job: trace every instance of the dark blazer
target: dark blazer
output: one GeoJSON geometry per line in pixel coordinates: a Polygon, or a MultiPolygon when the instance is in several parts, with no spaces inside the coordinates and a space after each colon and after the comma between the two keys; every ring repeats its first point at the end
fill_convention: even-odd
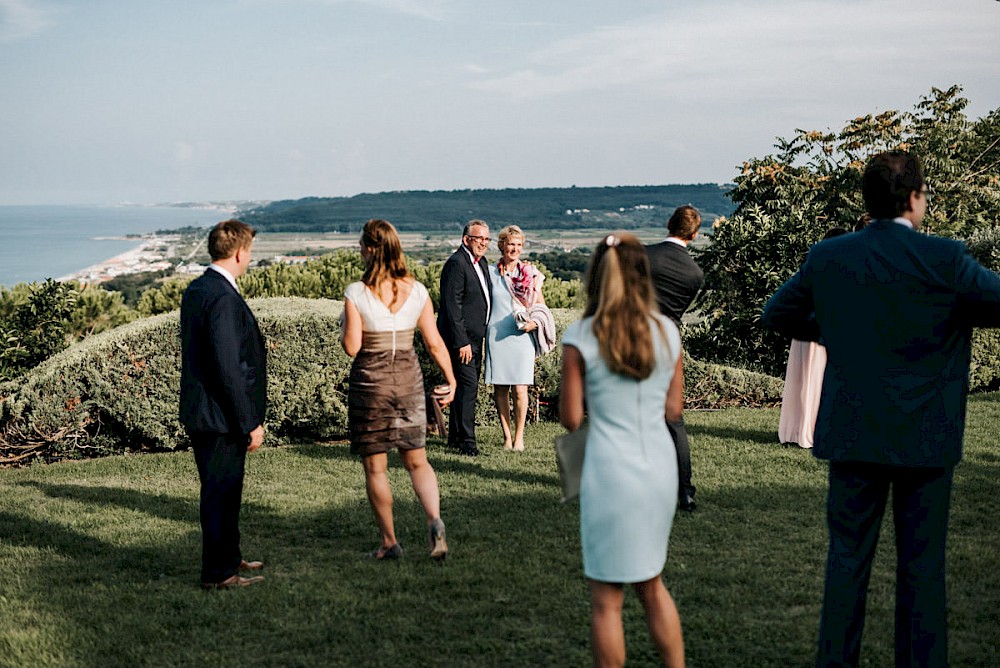
{"type": "Polygon", "coordinates": [[[180,402],[180,422],[190,430],[223,434],[248,434],[264,422],[266,403],[266,353],[263,338],[256,320],[243,298],[222,275],[213,269],[209,269],[187,287],[182,300],[181,317],[182,358],[180,402]]]}
{"type": "Polygon", "coordinates": [[[926,235],[889,220],[877,220],[860,231],[815,244],[801,269],[774,294],[767,304],[762,315],[763,325],[794,338],[824,342],[828,357],[815,433],[814,454],[823,459],[916,467],[947,467],[960,461],[965,420],[972,327],[1000,327],[1000,277],[977,263],[960,242],[926,235]]]}
{"type": "Polygon", "coordinates": [[[687,248],[670,241],[663,242],[646,247],[651,269],[651,275],[660,311],[681,328],[681,318],[695,298],[704,283],[704,273],[691,257],[687,248]]]}
{"type": "MultiPolygon", "coordinates": [[[[481,344],[486,334],[488,310],[487,299],[469,254],[462,246],[446,262],[442,269],[440,284],[440,301],[437,326],[447,346],[453,350],[472,344],[477,347],[481,344]]],[[[490,287],[486,261],[483,257],[480,262],[488,291],[490,287]]]]}

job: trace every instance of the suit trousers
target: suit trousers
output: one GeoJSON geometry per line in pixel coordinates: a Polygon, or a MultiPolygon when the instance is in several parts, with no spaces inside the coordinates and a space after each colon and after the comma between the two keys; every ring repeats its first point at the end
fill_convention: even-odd
{"type": "Polygon", "coordinates": [[[477,449],[475,432],[476,406],[482,357],[482,342],[472,342],[472,360],[468,363],[464,363],[459,360],[459,353],[457,349],[449,349],[457,386],[454,400],[451,406],[449,418],[449,433],[448,444],[466,453],[476,453],[477,449]]]}
{"type": "Polygon", "coordinates": [[[679,480],[678,493],[679,499],[684,500],[688,497],[693,498],[695,492],[695,488],[692,483],[692,469],[690,455],[690,447],[683,416],[678,421],[674,422],[667,420],[666,424],[671,437],[674,443],[677,455],[679,480]]]}
{"type": "Polygon", "coordinates": [[[860,462],[831,462],[829,472],[828,514],[829,546],[817,661],[816,667],[857,666],[859,662],[867,590],[881,523],[891,487],[897,553],[895,623],[895,661],[897,667],[942,667],[947,665],[946,597],[945,592],[945,551],[953,468],[900,467],[860,462]]]}
{"type": "Polygon", "coordinates": [[[241,434],[229,435],[201,432],[190,433],[201,484],[200,499],[200,518],[203,540],[201,577],[203,583],[219,583],[237,573],[241,559],[239,521],[248,442],[246,436],[241,434]]]}

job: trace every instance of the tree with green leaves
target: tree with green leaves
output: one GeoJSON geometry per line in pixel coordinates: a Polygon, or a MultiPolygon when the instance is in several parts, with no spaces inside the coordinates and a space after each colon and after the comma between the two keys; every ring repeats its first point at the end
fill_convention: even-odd
{"type": "Polygon", "coordinates": [[[978,119],[970,119],[963,113],[968,104],[957,85],[945,90],[934,88],[909,111],[890,111],[852,119],[839,132],[798,130],[791,139],[778,139],[775,153],[745,162],[730,195],[737,207],[732,217],[716,220],[710,245],[696,256],[706,275],[706,287],[695,304],[705,319],[685,337],[690,354],[702,359],[762,370],[775,375],[783,374],[788,342],[758,325],[761,311],[769,296],[798,269],[808,250],[832,226],[852,228],[864,212],[859,184],[868,158],[882,151],[899,148],[918,154],[924,162],[931,200],[922,228],[929,233],[966,238],[981,229],[1000,224],[1000,108],[978,119]]]}
{"type": "Polygon", "coordinates": [[[18,292],[3,289],[0,293],[0,339],[4,342],[0,354],[0,381],[17,378],[46,359],[68,346],[67,325],[76,303],[79,294],[73,285],[49,279],[42,283],[22,284],[18,292]]]}

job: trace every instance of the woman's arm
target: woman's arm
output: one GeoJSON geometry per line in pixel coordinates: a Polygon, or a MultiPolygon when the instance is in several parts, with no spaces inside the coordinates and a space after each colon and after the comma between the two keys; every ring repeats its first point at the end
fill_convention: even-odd
{"type": "Polygon", "coordinates": [[[569,345],[564,345],[563,350],[561,382],[560,387],[559,412],[560,423],[569,431],[576,431],[581,425],[584,418],[584,369],[582,356],[576,347],[569,345]]]}
{"type": "Polygon", "coordinates": [[[536,269],[536,273],[533,284],[533,291],[535,295],[535,299],[534,303],[537,305],[545,305],[542,289],[542,287],[544,280],[544,275],[536,269]]]}
{"type": "Polygon", "coordinates": [[[356,305],[349,299],[345,298],[342,325],[342,332],[341,341],[344,351],[351,357],[355,356],[361,349],[363,332],[363,323],[360,312],[356,305]]]}
{"type": "Polygon", "coordinates": [[[457,384],[454,374],[448,349],[444,342],[436,325],[431,302],[429,298],[425,303],[418,320],[417,324],[422,334],[425,346],[432,358],[441,370],[450,389],[449,393],[445,396],[435,397],[442,406],[451,402],[454,398],[457,384]]]}
{"type": "Polygon", "coordinates": [[[684,387],[683,370],[683,352],[681,352],[676,363],[673,376],[666,396],[665,409],[665,416],[667,421],[675,422],[681,419],[683,407],[683,391],[684,387]]]}

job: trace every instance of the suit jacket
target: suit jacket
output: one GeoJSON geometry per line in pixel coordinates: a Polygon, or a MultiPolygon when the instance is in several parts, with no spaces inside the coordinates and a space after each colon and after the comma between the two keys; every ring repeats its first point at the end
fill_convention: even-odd
{"type": "Polygon", "coordinates": [[[814,455],[834,461],[856,461],[901,466],[952,466],[960,460],[965,421],[972,327],[1000,327],[1000,277],[973,260],[960,242],[922,234],[890,220],[878,220],[859,231],[824,241],[812,247],[803,267],[772,296],[762,315],[764,325],[793,338],[822,341],[828,357],[814,439],[814,455]]]}
{"type": "MultiPolygon", "coordinates": [[[[437,326],[447,346],[452,349],[461,348],[474,342],[478,345],[483,341],[487,328],[488,306],[487,297],[474,267],[469,253],[463,248],[459,248],[446,262],[442,269],[439,312],[437,320],[437,326]]],[[[491,289],[485,258],[481,258],[480,263],[486,282],[487,290],[491,289]]]]}
{"type": "Polygon", "coordinates": [[[184,294],[181,306],[182,365],[181,369],[180,422],[190,430],[223,434],[248,434],[264,422],[266,406],[266,354],[263,338],[256,320],[243,298],[222,275],[210,268],[189,285],[184,294]]]}
{"type": "Polygon", "coordinates": [[[677,327],[681,328],[681,318],[695,298],[704,283],[704,273],[691,257],[687,248],[670,241],[665,241],[658,244],[647,246],[646,250],[650,261],[651,275],[658,305],[662,314],[671,319],[677,327]]]}

